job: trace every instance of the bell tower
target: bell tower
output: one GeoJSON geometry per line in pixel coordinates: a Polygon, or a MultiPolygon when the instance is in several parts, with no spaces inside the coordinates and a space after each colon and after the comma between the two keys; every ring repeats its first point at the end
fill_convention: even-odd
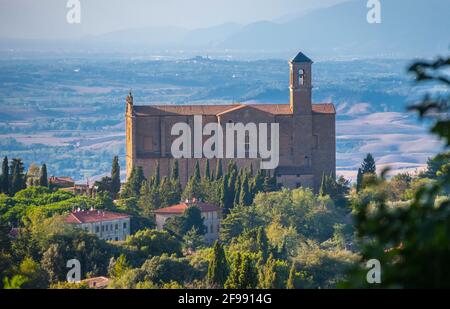
{"type": "Polygon", "coordinates": [[[312,89],[312,60],[310,59],[301,52],[289,62],[290,68],[290,109],[293,114],[297,114],[310,115],[312,108],[311,106],[312,102],[312,95],[311,97],[312,89]]]}
{"type": "Polygon", "coordinates": [[[290,66],[290,108],[292,115],[293,122],[292,143],[292,147],[294,151],[293,160],[294,165],[302,167],[307,170],[311,168],[312,156],[312,97],[312,60],[300,52],[296,57],[289,62],[290,66]]]}

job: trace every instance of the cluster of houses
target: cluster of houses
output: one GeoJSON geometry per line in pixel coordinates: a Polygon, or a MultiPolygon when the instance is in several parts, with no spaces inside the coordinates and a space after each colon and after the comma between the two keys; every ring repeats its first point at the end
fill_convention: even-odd
{"type": "MultiPolygon", "coordinates": [[[[74,224],[85,231],[96,235],[101,239],[109,241],[121,241],[126,239],[131,233],[131,217],[126,214],[119,213],[103,210],[96,210],[92,209],[88,210],[76,209],[69,214],[66,218],[67,223],[74,224]]],[[[191,199],[172,206],[158,209],[154,211],[156,226],[157,230],[163,230],[166,220],[171,217],[183,215],[187,208],[194,206],[199,207],[206,228],[206,232],[204,236],[206,243],[210,244],[217,240],[219,236],[221,217],[221,211],[220,207],[194,199],[191,199]]],[[[85,184],[76,184],[72,178],[68,177],[59,177],[51,176],[48,181],[52,187],[71,192],[77,195],[83,195],[95,197],[97,191],[95,185],[89,185],[89,181],[85,184]]]]}
{"type": "MultiPolygon", "coordinates": [[[[94,234],[101,239],[108,241],[124,241],[131,233],[131,218],[128,214],[117,213],[109,211],[92,209],[88,210],[76,209],[69,214],[65,220],[68,223],[77,225],[81,229],[87,232],[94,234]]],[[[206,243],[211,244],[218,239],[219,235],[221,218],[221,209],[214,205],[194,200],[187,200],[179,204],[155,210],[154,213],[157,230],[163,230],[166,220],[171,217],[183,215],[187,208],[195,206],[200,209],[206,230],[204,237],[206,243]]]]}
{"type": "MultiPolygon", "coordinates": [[[[104,210],[97,210],[92,208],[88,210],[79,208],[72,211],[65,219],[66,223],[73,224],[86,232],[94,234],[100,239],[108,241],[124,241],[131,233],[131,215],[104,210]]],[[[211,244],[219,238],[219,234],[221,221],[221,208],[215,205],[192,199],[167,207],[154,210],[154,214],[157,230],[163,230],[166,220],[172,217],[178,216],[182,216],[188,208],[194,206],[200,209],[204,224],[206,228],[204,236],[205,243],[211,244]]],[[[90,185],[88,181],[84,184],[77,184],[71,177],[61,177],[51,176],[49,179],[49,185],[53,188],[74,193],[76,195],[95,197],[97,193],[97,189],[94,185],[90,185]]],[[[85,279],[80,282],[88,284],[89,288],[98,289],[102,289],[107,288],[110,279],[104,276],[85,279]]]]}

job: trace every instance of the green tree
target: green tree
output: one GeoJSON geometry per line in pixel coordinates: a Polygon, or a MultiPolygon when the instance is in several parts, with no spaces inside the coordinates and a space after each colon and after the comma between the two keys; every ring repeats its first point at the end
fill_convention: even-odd
{"type": "Polygon", "coordinates": [[[197,229],[193,226],[183,237],[183,242],[185,246],[185,249],[189,252],[193,252],[204,245],[204,237],[198,233],[197,229]]]}
{"type": "Polygon", "coordinates": [[[137,232],[133,235],[129,236],[124,244],[133,251],[133,256],[137,256],[145,260],[151,256],[158,256],[164,253],[171,255],[173,254],[177,255],[181,255],[181,245],[179,241],[178,241],[166,231],[160,231],[153,229],[145,229],[137,232]]]}
{"type": "Polygon", "coordinates": [[[197,206],[193,205],[187,208],[182,216],[175,216],[167,219],[164,228],[175,235],[181,239],[187,232],[193,228],[195,229],[199,235],[204,235],[206,232],[206,228],[204,224],[204,220],[201,216],[201,211],[197,206]]]}
{"type": "Polygon", "coordinates": [[[363,161],[361,168],[361,171],[363,175],[366,174],[375,174],[376,172],[376,166],[375,161],[372,155],[369,153],[363,161]]]}
{"type": "Polygon", "coordinates": [[[117,196],[120,191],[121,186],[120,169],[119,161],[118,156],[114,156],[112,163],[111,176],[111,193],[113,198],[116,198],[117,196]]]}
{"type": "Polygon", "coordinates": [[[48,179],[47,168],[46,164],[43,164],[40,170],[39,185],[40,186],[44,187],[48,187],[48,179]]]}
{"type": "Polygon", "coordinates": [[[153,282],[157,284],[161,284],[175,282],[182,283],[186,281],[192,281],[200,277],[198,272],[191,266],[186,258],[177,258],[173,256],[169,256],[166,254],[159,256],[155,256],[145,261],[141,268],[143,272],[143,277],[145,281],[153,282]]]}
{"type": "Polygon", "coordinates": [[[148,217],[152,217],[154,210],[159,208],[161,203],[160,200],[160,195],[157,189],[152,186],[145,180],[144,180],[141,187],[139,200],[137,205],[141,211],[143,216],[148,217]]]}
{"type": "Polygon", "coordinates": [[[155,171],[154,180],[154,184],[155,186],[159,186],[160,184],[161,179],[160,172],[160,165],[159,161],[157,161],[155,171]]]}
{"type": "Polygon", "coordinates": [[[363,174],[361,168],[359,168],[358,171],[356,181],[356,192],[360,192],[360,191],[362,187],[363,178],[363,174]]]}
{"type": "Polygon", "coordinates": [[[212,180],[211,179],[210,164],[208,158],[206,161],[205,168],[205,172],[204,176],[205,180],[210,181],[208,180],[212,180]]]}
{"type": "Polygon", "coordinates": [[[109,271],[109,275],[113,278],[118,278],[124,274],[124,273],[130,269],[131,269],[131,265],[130,264],[127,260],[125,255],[121,254],[117,259],[111,258],[108,273],[109,271]]]}
{"type": "Polygon", "coordinates": [[[175,159],[173,163],[171,174],[171,178],[174,180],[178,180],[179,182],[179,164],[178,160],[175,159]]]}
{"type": "Polygon", "coordinates": [[[4,289],[21,289],[23,285],[27,283],[30,280],[24,276],[20,275],[16,275],[9,279],[8,277],[4,277],[3,280],[3,285],[4,289]]]}
{"type": "Polygon", "coordinates": [[[201,215],[201,211],[199,207],[198,207],[194,205],[187,208],[183,216],[186,218],[185,225],[185,230],[188,231],[193,228],[195,228],[200,235],[204,235],[206,232],[206,227],[204,224],[204,220],[201,215]]]}
{"type": "MultiPolygon", "coordinates": [[[[409,207],[391,207],[386,199],[384,173],[378,183],[364,189],[353,203],[355,215],[355,226],[361,246],[362,262],[372,259],[378,259],[382,267],[382,280],[377,287],[416,288],[444,288],[450,286],[450,272],[446,270],[450,256],[450,202],[447,196],[450,182],[450,173],[444,170],[439,178],[428,185],[421,187],[416,193],[409,207]]],[[[427,95],[421,103],[414,105],[409,109],[418,111],[420,118],[433,119],[431,132],[439,137],[444,142],[447,149],[450,145],[450,125],[449,114],[450,98],[447,91],[445,95],[433,96],[427,95]]],[[[421,61],[412,65],[409,70],[414,74],[418,83],[430,83],[434,82],[450,88],[450,80],[448,76],[448,69],[450,65],[450,57],[438,59],[434,61],[421,61]]],[[[352,287],[367,287],[366,277],[367,269],[360,267],[355,267],[347,284],[352,287]]]]}
{"type": "Polygon", "coordinates": [[[222,288],[227,280],[228,274],[228,266],[223,245],[216,241],[214,247],[213,256],[209,264],[207,276],[208,281],[211,286],[222,288]]]}
{"type": "Polygon", "coordinates": [[[111,177],[107,176],[105,176],[100,179],[100,180],[95,182],[94,184],[97,188],[97,192],[103,192],[108,194],[112,196],[112,181],[111,177]]]}
{"type": "Polygon", "coordinates": [[[11,164],[11,188],[10,192],[12,196],[13,195],[21,190],[26,188],[25,178],[24,171],[24,167],[23,163],[21,159],[13,159],[12,163],[11,164]]]}
{"type": "Polygon", "coordinates": [[[288,277],[286,285],[287,290],[288,289],[295,289],[308,288],[312,288],[312,285],[310,284],[311,276],[309,276],[307,272],[303,271],[298,271],[298,267],[299,267],[295,261],[293,261],[291,266],[288,277]]]}
{"type": "Polygon", "coordinates": [[[182,199],[185,200],[199,199],[203,199],[204,195],[201,181],[199,176],[199,172],[195,172],[194,174],[189,180],[185,187],[182,195],[182,199]]]}
{"type": "Polygon", "coordinates": [[[268,257],[269,253],[270,250],[267,236],[265,231],[263,227],[259,227],[257,230],[256,241],[259,251],[261,252],[263,261],[266,261],[268,257]]]}
{"type": "Polygon", "coordinates": [[[427,160],[427,167],[426,171],[422,174],[420,176],[424,178],[427,178],[434,179],[438,178],[437,174],[441,169],[444,165],[450,164],[450,151],[447,152],[438,154],[434,157],[427,160]]]}
{"type": "Polygon", "coordinates": [[[296,282],[297,272],[296,268],[295,263],[294,264],[293,262],[290,270],[289,275],[286,286],[287,289],[296,289],[296,282]]]}
{"type": "Polygon", "coordinates": [[[10,179],[9,171],[8,158],[5,156],[2,163],[2,173],[0,179],[0,193],[3,193],[8,194],[9,192],[10,185],[9,184],[9,177],[10,179]]]}
{"type": "Polygon", "coordinates": [[[124,190],[122,193],[122,198],[139,197],[143,181],[146,180],[144,176],[143,170],[141,166],[137,167],[138,168],[133,167],[132,172],[131,170],[130,176],[126,184],[125,185],[124,190]]]}
{"type": "Polygon", "coordinates": [[[193,179],[194,177],[195,181],[199,183],[201,180],[201,176],[199,164],[199,160],[198,162],[197,160],[194,168],[194,173],[192,177],[193,179]]]}
{"type": "Polygon", "coordinates": [[[235,257],[231,265],[231,268],[229,274],[225,283],[224,286],[225,289],[239,289],[240,287],[240,277],[241,269],[242,257],[240,253],[238,252],[235,257]]]}
{"type": "Polygon", "coordinates": [[[47,273],[41,268],[40,264],[35,261],[29,257],[27,257],[20,263],[18,273],[27,279],[20,288],[30,289],[28,288],[36,289],[40,289],[47,288],[48,282],[47,273]]]}
{"type": "Polygon", "coordinates": [[[275,173],[274,172],[272,176],[269,175],[265,176],[263,186],[264,189],[262,190],[265,192],[273,192],[277,190],[277,182],[275,173]]]}
{"type": "Polygon", "coordinates": [[[344,206],[347,201],[346,196],[350,189],[350,182],[340,175],[337,180],[331,175],[329,176],[323,175],[320,189],[319,191],[319,195],[322,196],[328,195],[334,201],[336,205],[340,206],[344,206]]]}
{"type": "Polygon", "coordinates": [[[260,287],[264,289],[282,289],[286,288],[287,274],[287,266],[286,262],[274,259],[272,255],[270,255],[265,264],[261,272],[260,279],[260,287]]]}
{"type": "Polygon", "coordinates": [[[218,180],[223,177],[222,163],[222,159],[217,159],[216,163],[215,176],[215,180],[218,180]]]}
{"type": "Polygon", "coordinates": [[[161,204],[160,207],[165,207],[173,205],[179,203],[181,199],[181,185],[178,179],[172,179],[165,177],[164,177],[161,182],[159,190],[160,200],[161,204]]]}
{"type": "Polygon", "coordinates": [[[223,193],[224,191],[224,213],[227,214],[230,212],[234,205],[234,201],[236,193],[235,190],[237,175],[236,169],[230,169],[229,167],[227,174],[223,179],[225,187],[223,193]]]}
{"type": "Polygon", "coordinates": [[[249,183],[249,179],[247,173],[244,173],[241,185],[239,197],[239,203],[242,205],[247,206],[251,205],[252,201],[252,196],[250,190],[249,183]]]}
{"type": "Polygon", "coordinates": [[[249,254],[245,254],[242,259],[240,270],[239,279],[239,288],[242,289],[253,289],[257,287],[258,282],[257,273],[255,267],[251,258],[249,254]]]}

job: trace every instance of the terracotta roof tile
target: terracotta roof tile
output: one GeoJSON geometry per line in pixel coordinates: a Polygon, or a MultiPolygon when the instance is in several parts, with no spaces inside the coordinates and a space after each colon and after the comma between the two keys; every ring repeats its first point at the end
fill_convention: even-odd
{"type": "Polygon", "coordinates": [[[76,223],[76,224],[96,222],[107,221],[129,218],[131,216],[124,214],[101,210],[83,210],[81,211],[77,211],[70,213],[68,217],[66,217],[65,222],[68,223],[76,223]]]}
{"type": "MultiPolygon", "coordinates": [[[[183,115],[189,116],[192,115],[219,115],[241,109],[247,106],[269,113],[276,115],[287,115],[291,114],[290,106],[287,104],[233,104],[231,105],[158,105],[138,106],[134,106],[134,111],[137,116],[154,116],[183,115]]],[[[329,114],[335,114],[335,110],[334,105],[330,103],[324,104],[313,104],[312,109],[314,113],[329,114]]]]}
{"type": "Polygon", "coordinates": [[[215,205],[202,202],[197,202],[185,203],[186,202],[164,208],[158,209],[153,212],[156,214],[183,214],[187,208],[194,205],[200,208],[201,212],[208,212],[221,211],[221,209],[215,205]]]}

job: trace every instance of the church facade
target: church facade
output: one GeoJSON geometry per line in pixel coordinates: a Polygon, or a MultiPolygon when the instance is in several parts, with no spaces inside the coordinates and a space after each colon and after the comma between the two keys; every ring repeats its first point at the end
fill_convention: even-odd
{"type": "MultiPolygon", "coordinates": [[[[161,177],[169,176],[174,160],[178,160],[180,180],[183,186],[193,173],[196,162],[199,162],[202,173],[208,159],[211,169],[215,169],[217,158],[210,159],[193,157],[176,159],[172,156],[171,149],[172,144],[177,137],[171,134],[172,127],[177,123],[183,122],[188,124],[194,132],[194,116],[201,116],[203,125],[213,122],[225,130],[226,123],[268,123],[276,123],[279,127],[279,159],[278,166],[269,172],[275,173],[279,185],[291,188],[303,186],[318,190],[323,175],[335,175],[336,165],[336,137],[335,120],[336,112],[333,103],[312,104],[312,61],[301,52],[290,62],[290,104],[242,104],[220,105],[134,105],[132,94],[127,97],[126,120],[126,164],[128,177],[133,167],[141,166],[146,177],[151,176],[159,162],[161,177]]],[[[255,171],[260,165],[260,158],[246,158],[221,159],[225,171],[229,160],[233,160],[240,168],[252,166],[255,171]]]]}

